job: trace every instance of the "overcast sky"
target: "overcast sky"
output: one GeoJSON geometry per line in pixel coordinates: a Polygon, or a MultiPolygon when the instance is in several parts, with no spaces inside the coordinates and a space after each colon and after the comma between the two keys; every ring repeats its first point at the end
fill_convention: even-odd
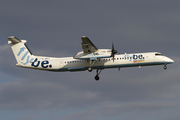
{"type": "Polygon", "coordinates": [[[180,1],[178,0],[100,0],[13,0],[1,0],[0,7],[0,120],[87,120],[180,120],[180,53],[179,55],[180,47],[180,1]],[[27,45],[34,55],[65,57],[73,56],[78,52],[82,50],[80,37],[85,35],[99,48],[110,49],[113,42],[118,53],[153,52],[160,52],[174,60],[173,64],[167,65],[168,69],[164,71],[163,66],[154,66],[146,67],[124,68],[119,71],[116,69],[103,70],[100,76],[101,79],[98,82],[94,80],[95,71],[89,73],[88,71],[80,72],[50,72],[20,68],[15,66],[16,61],[10,47],[7,43],[7,37],[12,35],[18,38],[28,40],[27,45]]]}

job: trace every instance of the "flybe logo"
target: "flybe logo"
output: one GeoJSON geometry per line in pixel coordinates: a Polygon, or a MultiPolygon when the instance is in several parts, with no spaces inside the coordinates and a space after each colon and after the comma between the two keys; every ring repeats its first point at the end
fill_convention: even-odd
{"type": "Polygon", "coordinates": [[[53,65],[49,65],[49,61],[46,60],[42,61],[38,61],[37,57],[35,60],[34,59],[35,58],[31,58],[30,60],[31,55],[30,57],[29,52],[26,47],[22,47],[21,49],[20,47],[20,50],[17,55],[18,56],[19,56],[23,53],[25,54],[23,55],[22,55],[21,59],[22,61],[25,60],[25,64],[24,62],[23,65],[27,65],[28,63],[32,62],[31,65],[31,66],[36,67],[41,66],[43,68],[49,68],[47,67],[51,68],[52,66],[53,65]],[[32,63],[33,60],[35,61],[33,62],[32,63]],[[25,51],[26,50],[28,51],[25,51]]]}
{"type": "Polygon", "coordinates": [[[124,59],[125,58],[130,61],[133,61],[131,60],[135,61],[140,60],[141,61],[145,59],[143,55],[139,54],[141,55],[137,55],[133,54],[134,55],[124,55],[124,59]]]}
{"type": "Polygon", "coordinates": [[[42,61],[37,61],[38,59],[36,57],[35,61],[31,64],[31,66],[38,67],[40,65],[42,66],[40,67],[47,68],[49,67],[50,69],[52,66],[53,65],[49,65],[49,61],[46,60],[41,62],[42,61]]]}
{"type": "MultiPolygon", "coordinates": [[[[21,59],[23,61],[25,58],[26,60],[26,62],[22,64],[25,65],[33,61],[35,59],[33,58],[30,59],[30,55],[28,55],[29,53],[28,49],[24,54],[21,59]]],[[[18,56],[20,56],[24,50],[25,51],[27,48],[26,47],[22,47],[21,49],[20,47],[20,50],[17,55],[18,56]]]]}

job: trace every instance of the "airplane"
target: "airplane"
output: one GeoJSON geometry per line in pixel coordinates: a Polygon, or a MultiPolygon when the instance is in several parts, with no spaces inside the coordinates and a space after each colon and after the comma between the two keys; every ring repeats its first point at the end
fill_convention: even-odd
{"type": "Polygon", "coordinates": [[[89,70],[87,71],[91,72],[96,69],[95,81],[100,79],[99,75],[103,69],[116,68],[121,69],[119,68],[130,67],[139,67],[143,66],[160,65],[164,65],[163,69],[167,70],[167,64],[170,64],[174,62],[173,60],[165,56],[158,52],[133,53],[129,54],[117,54],[117,52],[114,48],[114,44],[112,42],[112,49],[99,49],[92,43],[88,37],[84,36],[81,37],[82,41],[81,45],[82,47],[82,51],[77,53],[75,56],[71,57],[66,57],[58,58],[54,57],[38,56],[33,55],[32,53],[25,43],[28,41],[24,40],[21,40],[13,36],[8,37],[8,40],[9,38],[8,44],[10,44],[15,57],[17,62],[16,66],[21,67],[35,69],[50,71],[61,72],[68,71],[72,72],[77,71],[84,71],[89,70]]]}

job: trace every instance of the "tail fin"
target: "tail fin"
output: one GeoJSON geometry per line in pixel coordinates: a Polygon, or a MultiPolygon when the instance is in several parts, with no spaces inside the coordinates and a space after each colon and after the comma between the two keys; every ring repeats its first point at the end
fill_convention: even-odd
{"type": "Polygon", "coordinates": [[[7,38],[9,39],[8,44],[10,44],[13,52],[17,62],[17,64],[15,65],[19,66],[23,66],[27,65],[32,62],[33,62],[34,58],[34,57],[31,52],[28,48],[25,43],[28,41],[24,40],[20,40],[17,38],[13,36],[11,36],[7,38]]]}

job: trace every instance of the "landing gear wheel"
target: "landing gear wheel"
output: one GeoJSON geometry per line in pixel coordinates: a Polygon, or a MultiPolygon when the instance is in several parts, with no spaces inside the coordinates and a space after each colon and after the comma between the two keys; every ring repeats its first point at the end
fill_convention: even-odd
{"type": "Polygon", "coordinates": [[[167,68],[167,66],[165,64],[163,68],[164,68],[165,71],[167,68]]]}
{"type": "Polygon", "coordinates": [[[89,72],[92,72],[92,68],[90,66],[88,69],[89,72]]]}
{"type": "Polygon", "coordinates": [[[99,76],[97,74],[95,77],[96,82],[97,81],[99,80],[99,76]]]}
{"type": "Polygon", "coordinates": [[[99,69],[97,69],[96,72],[95,80],[97,81],[101,78],[99,78],[99,74],[100,74],[102,70],[101,68],[99,72],[99,69]]]}

